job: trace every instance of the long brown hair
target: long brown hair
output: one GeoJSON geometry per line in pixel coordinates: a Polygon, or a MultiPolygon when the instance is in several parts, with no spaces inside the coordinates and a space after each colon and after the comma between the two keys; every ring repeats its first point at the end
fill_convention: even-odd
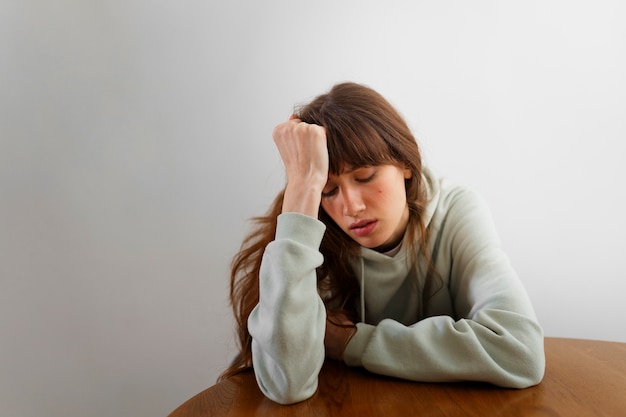
{"type": "MultiPolygon", "coordinates": [[[[319,96],[296,111],[296,115],[304,122],[321,125],[326,128],[330,174],[339,175],[346,166],[355,167],[391,164],[410,169],[413,174],[406,181],[407,202],[409,207],[409,221],[403,243],[413,248],[413,265],[417,268],[418,252],[422,257],[427,268],[419,315],[423,316],[426,304],[434,289],[437,274],[427,249],[429,233],[424,222],[423,215],[426,205],[422,174],[422,160],[416,140],[401,115],[380,94],[368,87],[353,83],[336,84],[328,93],[319,96]]],[[[239,353],[230,366],[219,378],[224,379],[252,366],[251,337],[247,328],[248,317],[259,300],[259,273],[262,256],[266,246],[274,239],[278,216],[281,212],[284,189],[275,199],[266,215],[254,219],[255,227],[244,241],[231,266],[231,276],[230,299],[237,325],[239,353]]],[[[326,304],[342,310],[354,321],[358,321],[357,300],[360,290],[358,282],[350,263],[359,256],[360,246],[341,230],[330,217],[320,208],[319,219],[326,224],[326,231],[319,250],[324,256],[324,263],[317,271],[318,286],[326,304]]]]}

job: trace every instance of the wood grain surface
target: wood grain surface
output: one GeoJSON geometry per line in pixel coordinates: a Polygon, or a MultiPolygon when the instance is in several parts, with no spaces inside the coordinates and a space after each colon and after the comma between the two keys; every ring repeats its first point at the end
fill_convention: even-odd
{"type": "Polygon", "coordinates": [[[546,338],[545,343],[547,365],[544,380],[537,386],[521,390],[507,389],[481,383],[420,383],[379,376],[358,368],[351,368],[339,362],[327,360],[320,374],[318,391],[311,399],[292,405],[279,405],[266,398],[259,390],[252,372],[243,373],[206,389],[177,408],[169,417],[236,416],[308,417],[337,416],[463,416],[467,417],[504,416],[595,416],[626,416],[626,343],[576,339],[546,338]]]}

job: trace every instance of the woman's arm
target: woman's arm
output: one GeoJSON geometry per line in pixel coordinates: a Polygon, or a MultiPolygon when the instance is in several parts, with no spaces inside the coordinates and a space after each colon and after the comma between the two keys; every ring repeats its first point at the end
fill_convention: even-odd
{"type": "Polygon", "coordinates": [[[318,125],[304,123],[292,115],[288,121],[278,125],[274,128],[273,135],[274,141],[280,153],[286,171],[287,181],[283,203],[283,213],[290,212],[295,212],[304,214],[314,218],[318,217],[322,191],[328,179],[328,171],[329,161],[325,129],[318,125]]]}
{"type": "Polygon", "coordinates": [[[325,130],[322,126],[305,123],[293,116],[287,122],[277,125],[273,132],[273,137],[284,164],[287,178],[282,210],[283,214],[279,216],[275,240],[266,247],[260,268],[259,285],[259,302],[248,319],[248,329],[252,337],[252,360],[258,384],[265,395],[277,402],[285,404],[301,401],[313,395],[317,388],[317,378],[325,357],[324,342],[326,315],[325,308],[317,290],[316,268],[324,262],[319,248],[325,229],[325,225],[317,220],[322,192],[328,177],[328,154],[325,130]]]}
{"type": "Polygon", "coordinates": [[[418,381],[448,381],[469,380],[489,382],[504,387],[524,388],[539,383],[543,376],[545,364],[542,332],[526,292],[502,250],[489,211],[481,198],[471,192],[463,191],[448,197],[446,204],[448,211],[439,231],[432,233],[442,233],[437,262],[438,269],[449,272],[449,290],[453,300],[456,317],[446,316],[429,317],[408,327],[392,320],[383,320],[376,326],[359,323],[357,332],[349,343],[344,356],[348,365],[359,365],[377,373],[418,381]]]}
{"type": "Polygon", "coordinates": [[[252,353],[254,370],[259,387],[266,396],[279,403],[286,404],[302,401],[313,395],[317,388],[317,378],[325,357],[324,340],[326,314],[324,305],[318,293],[315,269],[322,264],[323,258],[318,249],[326,227],[317,220],[300,214],[288,213],[278,217],[276,240],[267,246],[261,267],[260,278],[260,300],[248,319],[248,329],[252,337],[252,353]]]}

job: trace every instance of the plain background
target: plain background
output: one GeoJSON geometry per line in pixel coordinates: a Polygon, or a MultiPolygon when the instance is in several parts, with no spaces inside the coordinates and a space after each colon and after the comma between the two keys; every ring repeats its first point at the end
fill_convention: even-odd
{"type": "Polygon", "coordinates": [[[213,384],[234,354],[233,327],[227,296],[229,262],[249,227],[248,218],[263,213],[284,180],[281,162],[270,137],[273,126],[287,118],[294,107],[344,80],[366,83],[386,96],[408,120],[423,150],[426,163],[440,173],[479,189],[490,204],[505,247],[528,290],[547,335],[626,341],[625,264],[626,151],[626,4],[620,0],[452,1],[342,1],[58,0],[0,0],[0,414],[8,416],[164,416],[194,394],[213,384]]]}

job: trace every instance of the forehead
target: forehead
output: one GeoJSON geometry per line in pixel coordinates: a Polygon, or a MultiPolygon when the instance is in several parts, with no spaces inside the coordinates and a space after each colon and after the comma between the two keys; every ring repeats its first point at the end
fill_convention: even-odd
{"type": "Polygon", "coordinates": [[[337,176],[354,173],[354,172],[359,170],[372,167],[374,165],[353,165],[345,163],[338,167],[338,171],[335,173],[331,172],[330,171],[329,176],[337,176]]]}
{"type": "Polygon", "coordinates": [[[387,163],[393,160],[392,155],[392,151],[384,139],[376,131],[373,126],[365,123],[353,123],[353,124],[337,127],[332,125],[327,127],[327,133],[329,156],[329,168],[332,173],[338,175],[346,172],[350,172],[360,167],[377,165],[387,163]]]}
{"type": "Polygon", "coordinates": [[[341,167],[340,171],[337,173],[329,172],[328,177],[328,181],[333,181],[338,179],[343,176],[348,176],[352,174],[360,174],[362,170],[367,170],[373,168],[377,166],[383,166],[381,165],[374,165],[358,166],[346,165],[341,167]]]}

